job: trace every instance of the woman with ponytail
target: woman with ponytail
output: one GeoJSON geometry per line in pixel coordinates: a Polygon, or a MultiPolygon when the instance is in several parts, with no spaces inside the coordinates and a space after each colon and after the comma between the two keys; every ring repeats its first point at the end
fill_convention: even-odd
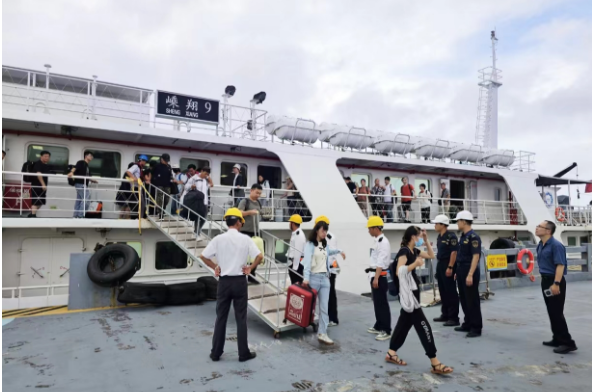
{"type": "Polygon", "coordinates": [[[436,348],[430,324],[424,314],[420,305],[420,296],[419,291],[420,281],[415,271],[416,268],[424,265],[424,258],[434,259],[434,252],[428,240],[426,231],[416,226],[409,226],[405,232],[402,240],[401,247],[392,265],[396,271],[390,271],[393,277],[398,276],[394,283],[399,285],[399,299],[401,303],[401,312],[390,341],[390,348],[387,353],[386,361],[401,366],[407,366],[406,362],[399,358],[397,352],[403,345],[410,329],[414,327],[430,361],[432,367],[431,372],[435,374],[449,374],[453,372],[452,368],[441,363],[436,356],[436,348]],[[423,251],[417,248],[425,244],[427,251],[423,251]]]}
{"type": "Polygon", "coordinates": [[[345,260],[345,255],[341,250],[328,247],[326,238],[328,230],[329,222],[328,218],[324,216],[320,216],[315,221],[314,229],[310,233],[304,249],[304,254],[302,262],[304,269],[304,280],[302,284],[304,288],[309,286],[318,292],[320,319],[318,333],[318,340],[322,343],[330,345],[334,343],[327,335],[327,329],[329,322],[328,307],[331,283],[329,277],[331,269],[329,262],[329,257],[340,253],[345,260]]]}

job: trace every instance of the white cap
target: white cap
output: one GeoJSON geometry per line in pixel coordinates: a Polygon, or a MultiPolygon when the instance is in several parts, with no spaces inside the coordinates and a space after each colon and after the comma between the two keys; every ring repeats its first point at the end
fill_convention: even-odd
{"type": "Polygon", "coordinates": [[[465,210],[458,213],[457,214],[455,219],[454,220],[454,221],[463,220],[473,221],[474,219],[474,218],[471,212],[465,210]]]}
{"type": "Polygon", "coordinates": [[[241,165],[237,163],[237,164],[234,165],[233,168],[236,168],[240,170],[242,167],[241,165]]]}
{"type": "Polygon", "coordinates": [[[437,215],[433,221],[432,219],[432,223],[436,224],[437,223],[443,224],[447,226],[450,224],[449,219],[446,215],[437,215]]]}

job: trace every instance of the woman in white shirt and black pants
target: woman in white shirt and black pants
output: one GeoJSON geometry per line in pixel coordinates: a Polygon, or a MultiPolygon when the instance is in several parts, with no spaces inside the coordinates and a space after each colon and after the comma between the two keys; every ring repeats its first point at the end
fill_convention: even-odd
{"type": "Polygon", "coordinates": [[[304,267],[304,280],[302,284],[305,288],[309,286],[318,291],[320,320],[318,334],[318,340],[323,343],[331,345],[334,342],[327,336],[327,328],[329,323],[328,306],[330,291],[330,281],[329,276],[330,272],[329,257],[340,253],[345,260],[345,255],[341,250],[328,248],[326,239],[329,221],[326,216],[320,216],[315,221],[315,227],[310,233],[304,251],[304,257],[302,263],[304,267]]]}

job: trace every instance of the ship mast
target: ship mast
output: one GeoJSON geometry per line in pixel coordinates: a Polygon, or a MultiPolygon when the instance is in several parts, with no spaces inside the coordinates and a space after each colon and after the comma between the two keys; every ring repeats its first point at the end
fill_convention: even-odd
{"type": "Polygon", "coordinates": [[[501,81],[501,70],[497,69],[496,47],[498,39],[496,38],[495,31],[491,31],[492,66],[484,68],[479,70],[479,95],[477,119],[475,138],[475,143],[482,146],[486,149],[496,149],[498,145],[498,88],[502,85],[501,81]]]}

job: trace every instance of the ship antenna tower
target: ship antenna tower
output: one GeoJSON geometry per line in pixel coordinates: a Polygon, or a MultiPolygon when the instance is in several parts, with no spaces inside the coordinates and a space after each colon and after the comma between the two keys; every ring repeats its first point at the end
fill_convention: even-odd
{"type": "Polygon", "coordinates": [[[479,70],[479,95],[475,139],[476,144],[483,146],[486,149],[496,149],[498,146],[498,88],[502,85],[501,81],[501,70],[497,68],[496,47],[498,41],[494,29],[491,33],[492,66],[487,67],[479,70]]]}

